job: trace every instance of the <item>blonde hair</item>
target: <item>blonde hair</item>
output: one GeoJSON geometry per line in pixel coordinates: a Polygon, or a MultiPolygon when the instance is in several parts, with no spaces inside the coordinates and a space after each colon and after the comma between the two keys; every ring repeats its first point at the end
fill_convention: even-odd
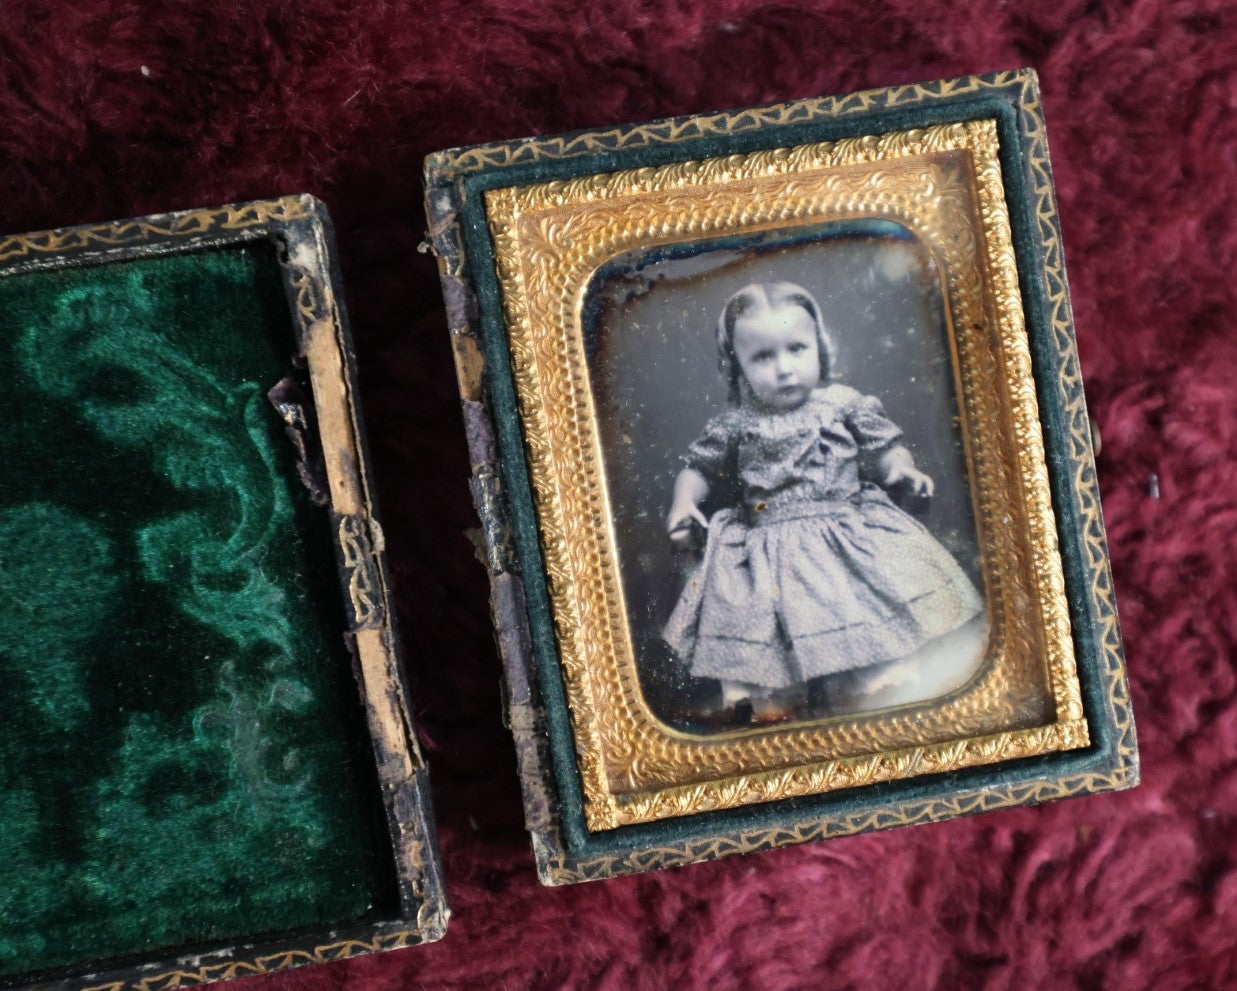
{"type": "Polygon", "coordinates": [[[733,345],[735,325],[740,317],[788,306],[801,306],[813,321],[821,366],[821,381],[828,381],[836,360],[836,348],[825,327],[819,306],[811,293],[801,286],[792,282],[750,283],[730,297],[724,306],[716,328],[719,370],[729,389],[729,400],[732,405],[739,405],[742,397],[741,387],[742,373],[735,355],[733,345]]]}

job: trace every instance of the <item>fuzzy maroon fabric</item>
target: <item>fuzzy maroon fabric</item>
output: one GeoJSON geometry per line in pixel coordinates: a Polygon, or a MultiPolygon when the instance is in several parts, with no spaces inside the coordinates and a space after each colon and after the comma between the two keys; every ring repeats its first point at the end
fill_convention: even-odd
{"type": "Polygon", "coordinates": [[[338,988],[737,988],[862,987],[1171,989],[1237,987],[1237,568],[1233,540],[1237,527],[1237,7],[1219,0],[1061,0],[1040,4],[922,0],[597,0],[585,4],[515,0],[179,2],[6,0],[0,7],[0,229],[7,233],[307,190],[326,200],[338,225],[368,421],[418,709],[428,743],[454,920],[439,944],[246,982],[246,991],[338,988]],[[1141,789],[566,889],[539,887],[522,821],[511,739],[500,723],[498,666],[487,617],[487,581],[462,531],[476,523],[467,498],[465,450],[435,264],[416,250],[424,229],[419,174],[424,154],[442,147],[1027,65],[1039,70],[1054,157],[1084,374],[1104,440],[1099,466],[1144,764],[1141,789]]]}

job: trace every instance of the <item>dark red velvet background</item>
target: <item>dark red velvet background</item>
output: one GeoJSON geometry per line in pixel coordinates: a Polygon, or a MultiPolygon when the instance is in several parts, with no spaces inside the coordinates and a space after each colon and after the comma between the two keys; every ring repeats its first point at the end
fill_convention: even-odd
{"type": "Polygon", "coordinates": [[[338,228],[372,445],[404,630],[432,767],[454,922],[440,944],[247,982],[246,991],[290,989],[959,987],[1198,988],[1237,986],[1237,571],[1237,402],[1237,7],[1221,2],[942,3],[931,1],[598,0],[588,5],[491,0],[237,2],[82,0],[61,5],[7,0],[0,7],[0,230],[8,233],[307,190],[326,200],[338,228]],[[476,523],[468,499],[464,443],[435,264],[415,250],[424,233],[419,172],[424,154],[443,147],[1024,65],[1039,70],[1054,159],[1083,367],[1104,444],[1099,466],[1143,757],[1141,789],[556,891],[538,886],[522,821],[511,740],[499,721],[498,665],[488,623],[486,578],[462,532],[476,523]]]}

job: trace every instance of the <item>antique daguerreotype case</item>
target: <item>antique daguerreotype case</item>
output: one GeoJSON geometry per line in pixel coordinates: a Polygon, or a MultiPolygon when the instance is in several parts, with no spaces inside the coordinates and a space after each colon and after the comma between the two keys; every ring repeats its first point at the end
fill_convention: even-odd
{"type": "Polygon", "coordinates": [[[207,983],[438,939],[447,921],[427,785],[398,660],[387,574],[356,398],[354,363],[326,210],[307,196],[0,238],[0,463],[0,664],[6,692],[0,744],[0,986],[158,990],[207,983]]]}
{"type": "Polygon", "coordinates": [[[456,358],[527,816],[543,881],[560,884],[1135,785],[1137,757],[1036,78],[1021,71],[442,152],[427,160],[427,201],[456,358]]]}

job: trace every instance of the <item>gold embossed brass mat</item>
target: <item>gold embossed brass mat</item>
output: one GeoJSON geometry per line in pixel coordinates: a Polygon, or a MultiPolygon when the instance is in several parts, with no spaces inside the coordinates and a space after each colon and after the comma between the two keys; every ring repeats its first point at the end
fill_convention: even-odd
{"type": "MultiPolygon", "coordinates": [[[[1028,347],[1001,179],[995,122],[981,121],[490,191],[486,196],[576,745],[589,828],[595,830],[1076,748],[1089,742],[1078,689],[1028,347]],[[698,282],[735,252],[749,259],[779,239],[834,244],[882,237],[902,242],[925,288],[937,301],[943,389],[952,395],[945,432],[954,431],[969,513],[954,548],[973,541],[975,578],[983,600],[974,665],[957,684],[908,702],[869,683],[851,708],[791,706],[784,722],[741,717],[704,729],[659,709],[648,655],[653,637],[633,637],[647,607],[627,536],[616,531],[616,493],[632,491],[629,480],[612,477],[625,436],[621,416],[598,385],[617,344],[594,319],[600,293],[622,301],[610,276],[616,259],[671,260],[698,282]]],[[[854,388],[833,380],[832,344],[823,333],[821,403],[852,409],[854,388]]],[[[749,557],[758,520],[724,530],[714,514],[708,542],[737,531],[749,557]]],[[[680,325],[718,323],[718,316],[682,309],[680,325]]],[[[867,612],[905,610],[912,599],[893,596],[867,612]]],[[[700,403],[687,397],[680,415],[703,420],[700,403]]],[[[784,265],[771,260],[764,286],[775,285],[784,265]]],[[[708,572],[708,562],[686,572],[688,585],[708,572]]],[[[783,610],[776,635],[787,638],[783,610]]],[[[903,422],[907,436],[922,426],[903,422]]]]}

